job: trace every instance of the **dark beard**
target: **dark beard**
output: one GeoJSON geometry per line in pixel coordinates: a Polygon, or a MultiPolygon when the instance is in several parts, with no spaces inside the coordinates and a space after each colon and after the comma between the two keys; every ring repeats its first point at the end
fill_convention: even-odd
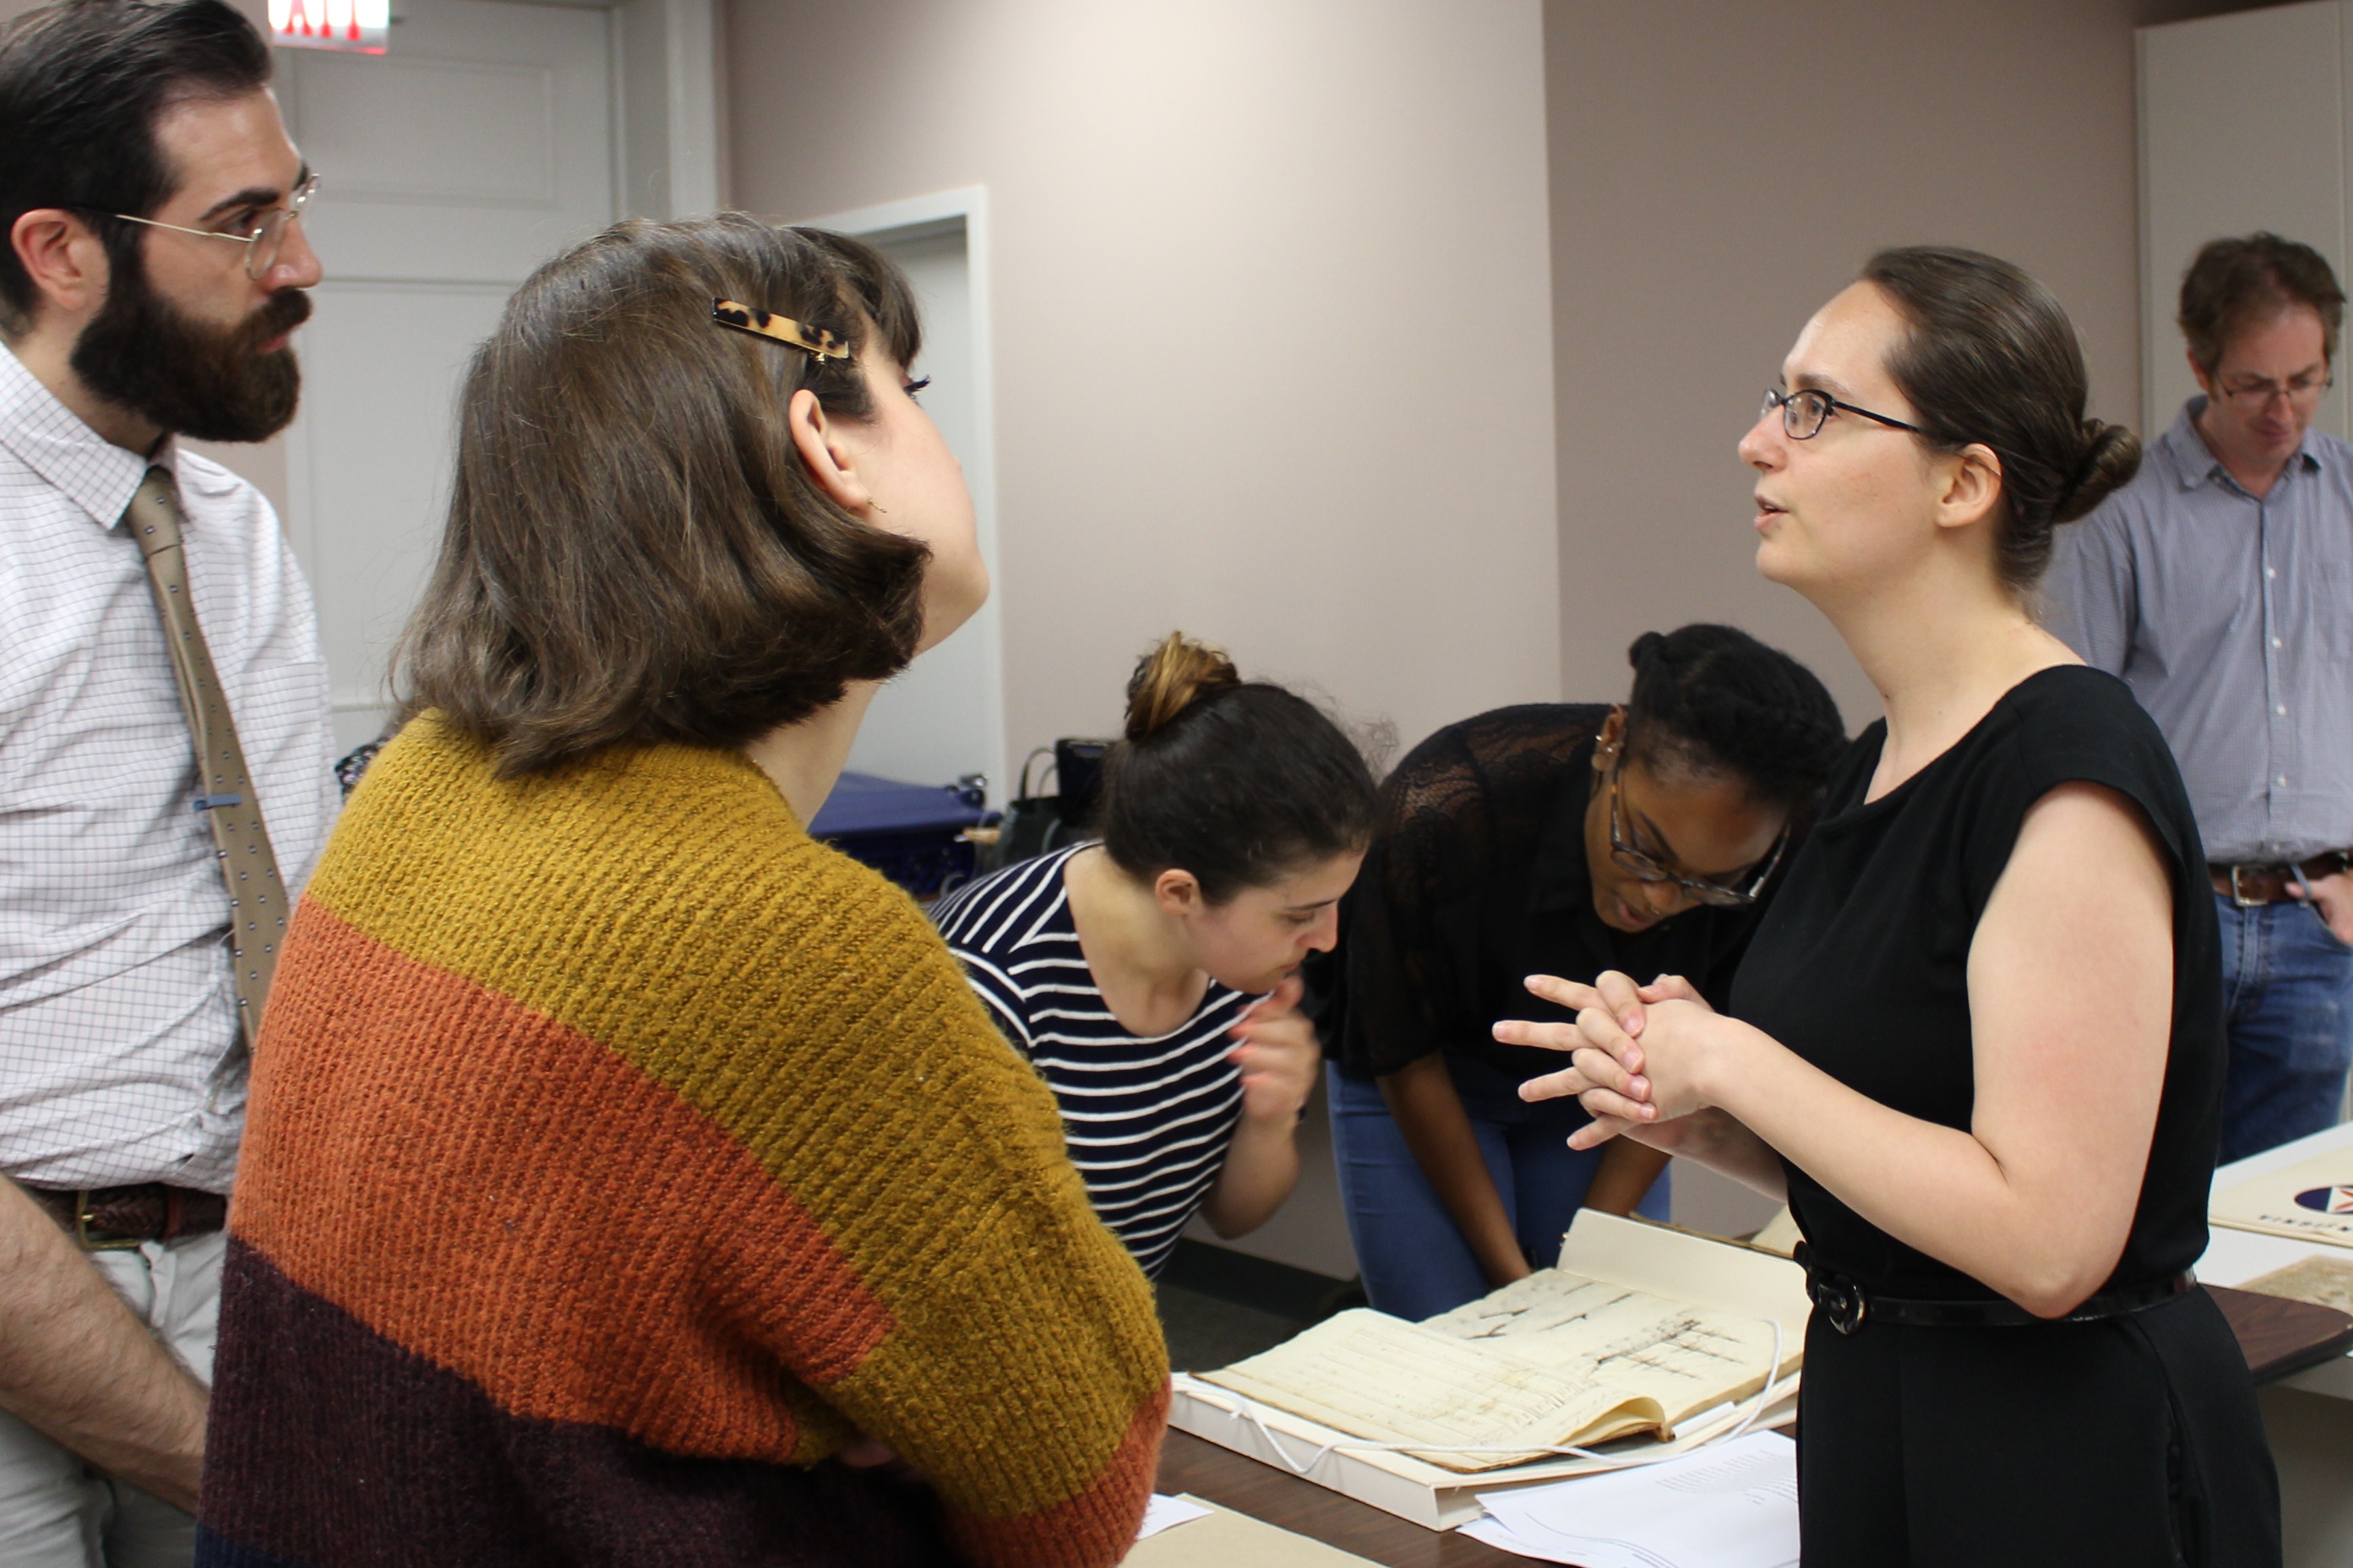
{"type": "Polygon", "coordinates": [[[236,326],[216,326],[190,318],[156,292],[137,262],[117,268],[108,300],[78,339],[69,362],[87,390],[105,402],[141,416],[167,432],[218,442],[259,443],[287,426],[296,412],[301,372],[290,346],[262,353],[259,346],[302,323],[311,312],[311,301],[301,289],[282,289],[236,326]]]}

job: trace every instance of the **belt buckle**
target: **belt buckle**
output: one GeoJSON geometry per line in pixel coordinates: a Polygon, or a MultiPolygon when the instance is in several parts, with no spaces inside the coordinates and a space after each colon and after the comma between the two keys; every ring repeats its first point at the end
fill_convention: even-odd
{"type": "Polygon", "coordinates": [[[1824,1276],[1815,1283],[1813,1299],[1833,1328],[1843,1336],[1852,1336],[1859,1331],[1868,1315],[1868,1298],[1860,1285],[1847,1278],[1824,1276]]]}
{"type": "Polygon", "coordinates": [[[2263,907],[2264,901],[2246,897],[2241,889],[2241,871],[2245,868],[2245,863],[2232,863],[2230,868],[2231,896],[2234,906],[2242,910],[2263,907]]]}
{"type": "Polygon", "coordinates": [[[141,1238],[118,1237],[100,1239],[92,1236],[90,1226],[95,1219],[90,1202],[93,1191],[83,1188],[71,1194],[74,1215],[74,1236],[78,1244],[86,1251],[129,1250],[137,1248],[142,1245],[141,1238]]]}

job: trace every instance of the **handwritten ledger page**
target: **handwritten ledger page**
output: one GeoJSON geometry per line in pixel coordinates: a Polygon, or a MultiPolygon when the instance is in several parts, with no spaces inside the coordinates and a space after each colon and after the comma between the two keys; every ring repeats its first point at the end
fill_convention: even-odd
{"type": "Polygon", "coordinates": [[[1724,1404],[1754,1394],[1763,1387],[1768,1371],[1786,1372],[1801,1359],[1802,1344],[1784,1336],[1780,1368],[1768,1368],[1775,1356],[1773,1324],[1593,1279],[1555,1268],[1537,1272],[1421,1325],[1480,1344],[1506,1344],[1514,1352],[1585,1382],[1656,1402],[1670,1427],[1724,1404]]]}
{"type": "Polygon", "coordinates": [[[1361,1309],[1338,1314],[1280,1346],[1200,1378],[1367,1441],[1414,1446],[1415,1456],[1451,1470],[1477,1471],[1525,1462],[1555,1446],[1599,1442],[1633,1431],[1663,1429],[1665,1418],[1655,1401],[1594,1380],[1552,1358],[1527,1355],[1506,1339],[1466,1340],[1434,1328],[1361,1309]]]}

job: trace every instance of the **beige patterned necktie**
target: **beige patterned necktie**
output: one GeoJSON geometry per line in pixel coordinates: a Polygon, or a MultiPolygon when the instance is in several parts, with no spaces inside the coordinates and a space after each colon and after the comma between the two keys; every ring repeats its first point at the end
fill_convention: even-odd
{"type": "Polygon", "coordinates": [[[195,614],[188,581],[178,501],[172,475],[159,466],[149,469],[124,515],[144,556],[150,585],[164,622],[175,679],[198,762],[198,794],[192,806],[208,816],[230,902],[230,943],[241,1030],[248,1048],[257,1036],[288,913],[276,860],[229,710],[195,614]]]}

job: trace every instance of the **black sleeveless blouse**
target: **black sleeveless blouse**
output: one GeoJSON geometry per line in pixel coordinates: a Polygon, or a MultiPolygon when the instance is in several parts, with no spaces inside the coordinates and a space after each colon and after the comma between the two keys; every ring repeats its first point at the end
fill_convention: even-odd
{"type": "MultiPolygon", "coordinates": [[[[2103,1290],[2163,1279],[2189,1267],[2205,1249],[2208,1190],[2216,1155],[2225,1055],[2218,931],[2201,843],[2177,766],[2162,737],[2122,680],[2082,666],[2044,669],[2011,689],[1966,737],[1879,801],[1864,801],[1886,734],[1883,720],[1851,745],[1830,785],[1823,812],[1758,929],[1734,984],[1732,1011],[1843,1083],[1894,1110],[1958,1130],[1969,1127],[1974,1101],[1972,1029],[1965,969],[1977,924],[2010,857],[2025,812],[2055,786],[2077,781],[2106,785],[2137,805],[2156,833],[2174,891],[2174,995],[2170,1045],[2145,1183],[2121,1260],[2103,1290]]],[[[1985,1284],[1887,1236],[1792,1164],[1787,1166],[1791,1205],[1818,1266],[1894,1299],[1979,1300],[1995,1295],[1985,1284]]]]}

